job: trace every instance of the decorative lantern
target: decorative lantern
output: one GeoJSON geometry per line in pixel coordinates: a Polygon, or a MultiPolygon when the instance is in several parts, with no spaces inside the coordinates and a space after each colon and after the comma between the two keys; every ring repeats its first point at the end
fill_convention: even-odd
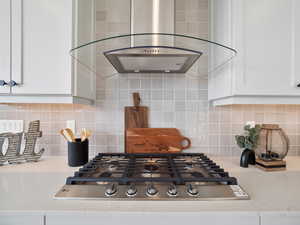
{"type": "Polygon", "coordinates": [[[289,140],[287,136],[282,129],[278,125],[274,124],[262,124],[261,128],[258,147],[255,149],[256,157],[257,155],[256,164],[258,167],[267,171],[271,171],[284,170],[286,167],[286,162],[282,160],[286,157],[289,149],[289,140]]]}

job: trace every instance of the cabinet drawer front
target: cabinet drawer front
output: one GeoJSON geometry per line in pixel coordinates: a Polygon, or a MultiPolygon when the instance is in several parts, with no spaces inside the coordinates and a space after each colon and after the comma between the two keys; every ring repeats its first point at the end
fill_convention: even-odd
{"type": "Polygon", "coordinates": [[[44,217],[45,216],[32,213],[0,213],[0,225],[21,225],[19,224],[26,225],[43,225],[44,223],[44,217]]]}
{"type": "Polygon", "coordinates": [[[107,213],[109,212],[104,213],[98,212],[100,213],[80,213],[58,214],[46,215],[46,225],[83,225],[87,224],[92,225],[107,225],[105,224],[114,225],[141,225],[139,224],[148,225],[170,225],[168,224],[176,225],[180,225],[188,223],[198,225],[202,224],[217,225],[259,225],[259,215],[254,213],[245,213],[231,212],[225,213],[211,212],[205,213],[201,212],[193,213],[185,212],[178,213],[160,212],[139,212],[121,213],[123,212],[107,213]]]}

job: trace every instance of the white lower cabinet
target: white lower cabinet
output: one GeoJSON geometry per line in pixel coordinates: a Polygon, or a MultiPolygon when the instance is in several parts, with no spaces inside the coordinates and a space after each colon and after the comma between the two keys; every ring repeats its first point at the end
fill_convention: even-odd
{"type": "Polygon", "coordinates": [[[182,225],[186,224],[201,225],[259,225],[259,215],[255,213],[225,212],[227,213],[198,212],[200,213],[186,213],[182,212],[178,213],[152,213],[148,212],[122,213],[117,213],[106,212],[102,213],[79,213],[57,214],[51,214],[46,216],[46,224],[49,225],[118,225],[155,225],[182,225]]]}
{"type": "Polygon", "coordinates": [[[268,212],[266,213],[261,213],[261,225],[300,225],[300,213],[298,212],[288,212],[284,213],[278,212],[268,212]]]}
{"type": "Polygon", "coordinates": [[[44,215],[40,214],[30,213],[0,213],[0,225],[44,225],[44,215]]]}
{"type": "Polygon", "coordinates": [[[0,213],[0,225],[82,225],[144,225],[182,225],[186,224],[203,225],[300,225],[300,212],[264,212],[260,213],[250,212],[215,212],[183,213],[185,212],[172,213],[130,212],[103,212],[99,213],[95,212],[91,213],[87,212],[79,212],[47,213],[44,215],[41,213],[18,213],[9,212],[5,213],[0,213]]]}
{"type": "Polygon", "coordinates": [[[264,212],[260,213],[248,212],[217,212],[181,213],[164,213],[136,212],[132,213],[128,212],[124,213],[117,212],[85,213],[80,212],[46,213],[46,215],[36,213],[15,213],[0,213],[0,225],[81,225],[142,225],[171,225],[182,225],[186,224],[203,225],[300,225],[300,212],[264,212]]]}

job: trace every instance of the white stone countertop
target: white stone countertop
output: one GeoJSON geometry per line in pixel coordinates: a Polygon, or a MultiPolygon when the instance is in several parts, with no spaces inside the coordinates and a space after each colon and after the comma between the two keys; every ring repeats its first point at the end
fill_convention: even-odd
{"type": "Polygon", "coordinates": [[[291,157],[287,158],[287,170],[279,172],[265,172],[254,167],[246,168],[239,168],[239,158],[221,157],[223,158],[210,157],[232,175],[237,178],[239,183],[250,196],[252,200],[212,201],[112,201],[90,200],[54,200],[53,196],[65,183],[66,177],[71,176],[79,168],[69,168],[65,157],[54,157],[52,158],[45,158],[37,163],[31,163],[16,165],[7,165],[0,167],[0,212],[4,213],[15,212],[41,213],[82,212],[202,212],[200,211],[226,212],[230,211],[239,212],[300,212],[300,157],[291,157]]]}

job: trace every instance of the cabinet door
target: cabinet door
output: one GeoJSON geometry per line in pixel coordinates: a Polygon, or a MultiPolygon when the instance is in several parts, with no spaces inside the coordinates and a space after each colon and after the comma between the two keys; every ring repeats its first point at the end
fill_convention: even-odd
{"type": "MultiPolygon", "coordinates": [[[[210,5],[210,36],[212,41],[223,44],[227,46],[231,46],[231,32],[232,27],[231,23],[232,19],[231,11],[231,0],[224,0],[220,1],[216,0],[209,1],[210,5]]],[[[215,71],[208,76],[209,81],[208,84],[209,85],[208,98],[211,99],[228,96],[231,95],[232,89],[232,73],[231,66],[228,64],[220,69],[215,71]]],[[[223,52],[218,50],[220,48],[211,48],[211,54],[210,63],[213,65],[220,65],[224,60],[223,52]]]]}
{"type": "Polygon", "coordinates": [[[296,76],[296,67],[297,63],[296,59],[300,57],[300,52],[296,54],[296,46],[299,50],[298,38],[300,37],[300,32],[295,32],[297,26],[300,29],[299,15],[297,15],[300,4],[293,0],[264,0],[263,2],[260,0],[243,0],[241,9],[243,12],[241,20],[243,21],[237,31],[237,38],[241,44],[238,47],[239,55],[242,59],[240,65],[242,73],[236,74],[236,90],[235,94],[254,95],[278,95],[282,96],[287,95],[300,95],[300,90],[297,86],[297,82],[300,83],[296,76]],[[294,8],[297,4],[298,9],[294,8]]]}
{"type": "Polygon", "coordinates": [[[44,225],[44,217],[43,215],[38,213],[34,213],[28,212],[29,213],[15,212],[17,213],[11,212],[3,212],[5,213],[0,212],[0,225],[21,225],[19,224],[26,225],[44,225]]]}
{"type": "Polygon", "coordinates": [[[262,213],[261,218],[261,225],[299,225],[300,223],[300,214],[296,212],[279,212],[281,213],[275,212],[277,213],[271,212],[265,212],[267,213],[262,213]]]}
{"type": "Polygon", "coordinates": [[[71,59],[69,52],[72,46],[72,0],[17,0],[13,0],[13,19],[15,48],[13,50],[15,69],[12,75],[12,80],[19,84],[12,89],[13,94],[72,94],[71,59]],[[18,47],[21,36],[22,47],[18,47]]]}
{"type": "MultiPolygon", "coordinates": [[[[10,0],[1,0],[0,3],[0,34],[1,38],[0,45],[0,80],[8,83],[10,80],[10,63],[11,55],[10,48],[11,44],[10,25],[10,0]]],[[[9,93],[10,89],[8,86],[2,86],[1,84],[0,89],[0,94],[6,93],[5,94],[9,93]]]]}
{"type": "Polygon", "coordinates": [[[297,89],[297,93],[299,93],[300,95],[300,87],[297,86],[300,84],[300,64],[298,63],[300,60],[300,14],[298,13],[300,9],[300,1],[296,0],[292,0],[292,12],[293,20],[292,24],[293,32],[294,35],[292,41],[292,47],[293,53],[292,51],[293,56],[292,61],[292,78],[291,83],[293,87],[297,89]]]}
{"type": "MultiPolygon", "coordinates": [[[[73,95],[89,99],[96,99],[96,79],[95,74],[87,67],[95,68],[95,59],[96,51],[93,46],[88,46],[72,53],[79,61],[73,58],[73,65],[74,91],[73,95]]],[[[95,8],[94,5],[94,1],[76,0],[74,6],[74,47],[77,47],[83,44],[88,43],[94,40],[94,18],[95,20],[94,13],[95,8]]]]}

